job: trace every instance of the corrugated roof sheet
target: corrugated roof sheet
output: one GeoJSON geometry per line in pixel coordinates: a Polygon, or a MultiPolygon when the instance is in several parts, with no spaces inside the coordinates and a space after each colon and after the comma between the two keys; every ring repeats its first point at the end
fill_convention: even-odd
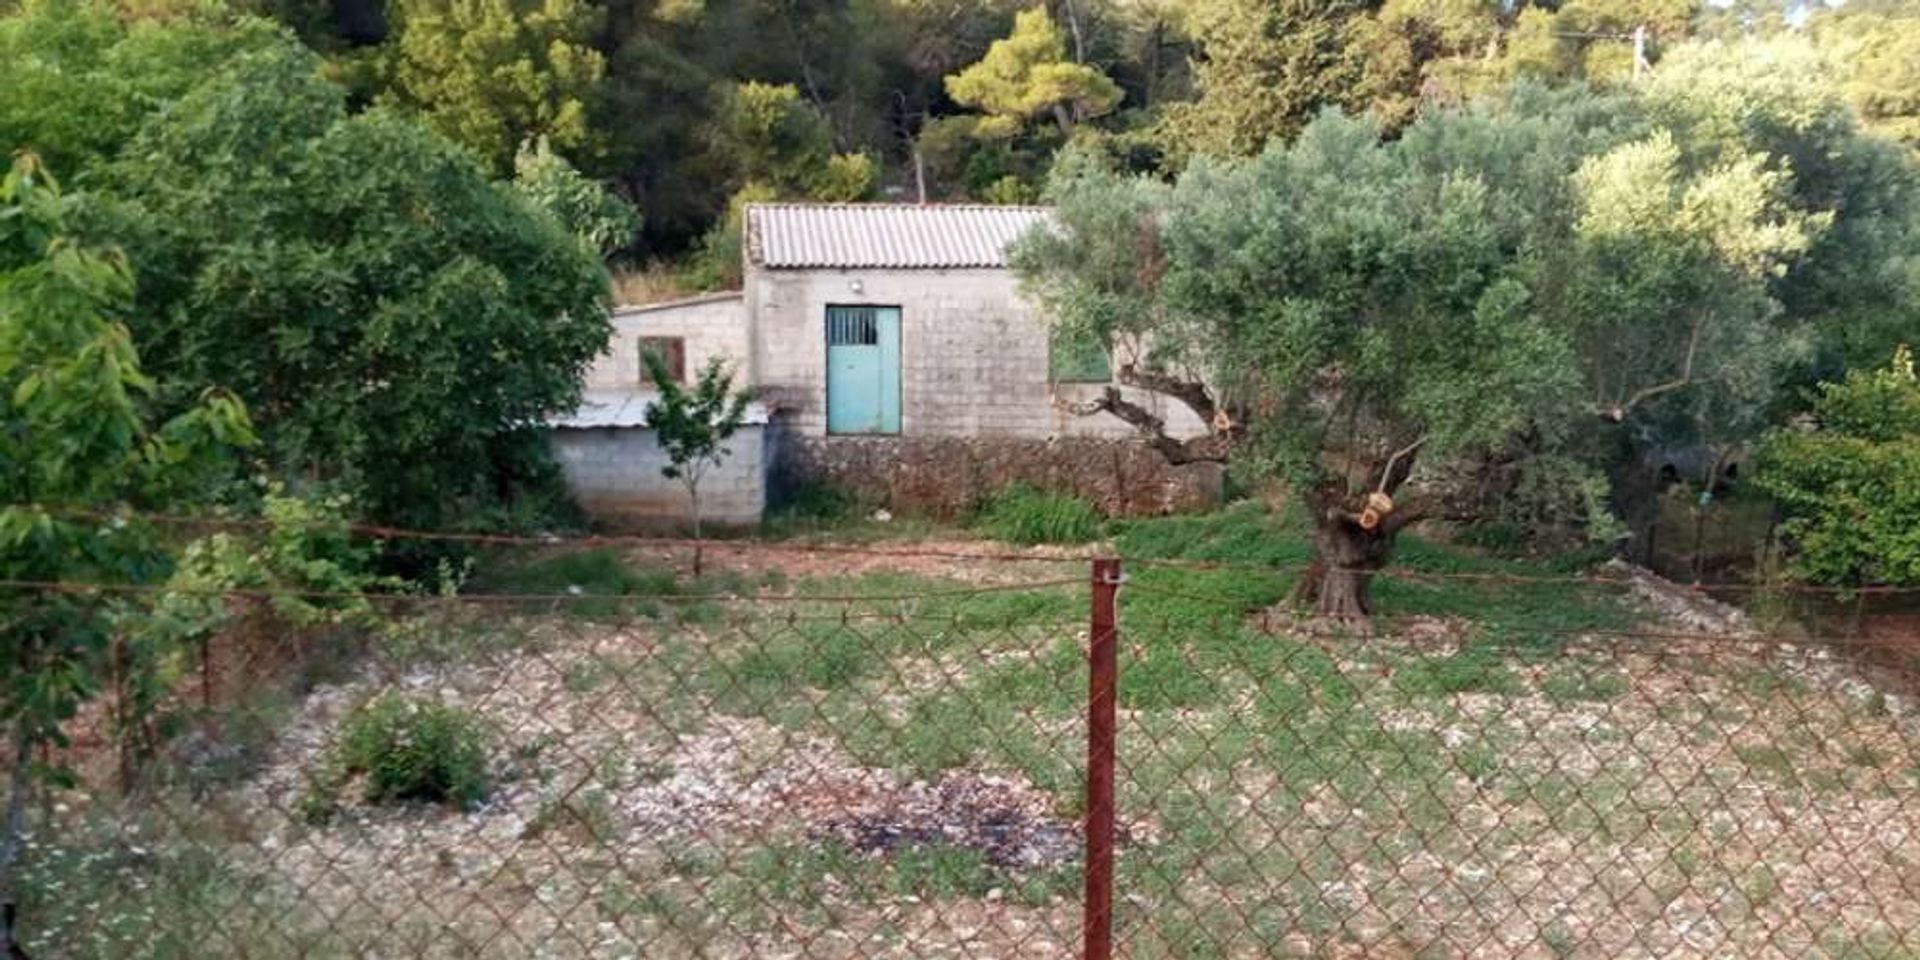
{"type": "MultiPolygon", "coordinates": [[[[581,404],[572,412],[550,417],[547,424],[551,427],[577,429],[627,427],[643,427],[647,424],[646,409],[660,395],[655,391],[642,389],[629,391],[588,391],[583,394],[581,404]]],[[[747,406],[743,422],[749,425],[768,423],[769,411],[765,405],[756,401],[747,406]]]]}
{"type": "Polygon", "coordinates": [[[769,269],[825,268],[879,268],[912,269],[1006,267],[1006,250],[1017,237],[1048,214],[1046,208],[1024,206],[872,204],[751,204],[747,209],[749,255],[754,263],[769,269]]]}

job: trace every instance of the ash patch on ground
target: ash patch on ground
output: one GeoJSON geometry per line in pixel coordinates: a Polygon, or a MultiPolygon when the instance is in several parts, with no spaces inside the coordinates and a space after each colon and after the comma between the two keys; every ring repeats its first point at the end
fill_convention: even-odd
{"type": "Polygon", "coordinates": [[[1079,825],[1052,815],[1050,797],[1034,788],[1006,778],[953,773],[932,783],[917,781],[850,799],[846,806],[816,821],[809,832],[814,840],[836,840],[862,852],[883,856],[907,847],[941,845],[974,850],[995,866],[1014,869],[1051,868],[1078,858],[1081,846],[1079,825]]]}

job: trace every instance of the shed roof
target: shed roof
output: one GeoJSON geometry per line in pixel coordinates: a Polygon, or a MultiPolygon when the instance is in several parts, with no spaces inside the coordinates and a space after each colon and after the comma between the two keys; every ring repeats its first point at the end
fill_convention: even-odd
{"type": "MultiPolygon", "coordinates": [[[[646,411],[649,405],[660,398],[657,390],[643,389],[631,390],[588,391],[583,393],[580,405],[571,411],[549,417],[547,422],[552,428],[581,429],[627,427],[643,427],[647,425],[646,411]]],[[[769,411],[765,404],[756,401],[748,404],[743,421],[748,426],[768,423],[769,411]]]]}
{"type": "Polygon", "coordinates": [[[1047,208],[1031,206],[868,204],[775,204],[750,204],[747,209],[748,249],[751,262],[768,269],[848,268],[935,269],[942,268],[1005,268],[1007,249],[1016,238],[1047,215],[1047,208]]]}

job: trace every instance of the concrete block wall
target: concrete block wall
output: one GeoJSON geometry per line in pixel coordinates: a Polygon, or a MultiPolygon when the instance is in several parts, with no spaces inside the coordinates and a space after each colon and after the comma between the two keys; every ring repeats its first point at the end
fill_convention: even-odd
{"type": "MultiPolygon", "coordinates": [[[[553,429],[551,448],[578,503],[598,521],[613,528],[655,532],[684,531],[691,523],[690,501],[682,482],[662,476],[661,469],[669,463],[652,430],[643,427],[553,429]]],[[[760,523],[766,500],[767,436],[763,425],[743,426],[726,444],[732,453],[717,467],[711,467],[700,485],[703,522],[711,527],[749,527],[760,523]]]]}
{"type": "MultiPolygon", "coordinates": [[[[803,436],[825,435],[825,311],[829,305],[898,306],[901,310],[902,437],[963,436],[1023,438],[1131,436],[1131,428],[1111,415],[1079,416],[1062,405],[1096,398],[1104,384],[1049,384],[1049,337],[1044,320],[1021,298],[1013,274],[999,269],[913,270],[750,270],[746,283],[753,365],[762,396],[803,436]]],[[[1156,394],[1128,389],[1127,395],[1163,416],[1176,436],[1202,433],[1207,428],[1184,407],[1156,394]]]]}
{"type": "Polygon", "coordinates": [[[641,337],[679,337],[685,341],[686,374],[690,380],[712,356],[725,357],[736,369],[735,385],[743,386],[753,382],[748,321],[743,294],[733,291],[659,304],[616,308],[610,317],[615,330],[607,353],[598,358],[589,370],[584,387],[589,390],[628,390],[640,386],[640,356],[638,344],[641,337]]]}

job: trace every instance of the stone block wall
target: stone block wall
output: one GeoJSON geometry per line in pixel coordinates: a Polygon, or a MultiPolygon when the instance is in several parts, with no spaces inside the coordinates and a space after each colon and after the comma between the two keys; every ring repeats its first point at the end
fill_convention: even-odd
{"type": "Polygon", "coordinates": [[[736,385],[752,384],[748,323],[742,293],[734,292],[707,295],[669,303],[615,308],[610,317],[614,331],[607,350],[588,370],[584,386],[592,391],[629,390],[640,386],[641,366],[638,341],[643,337],[678,337],[685,341],[685,375],[690,382],[711,357],[720,356],[734,365],[736,385]]]}
{"type": "MultiPolygon", "coordinates": [[[[690,502],[682,482],[664,477],[660,469],[669,463],[652,430],[642,427],[553,429],[551,447],[574,497],[596,522],[615,529],[651,532],[683,532],[690,524],[690,502]]],[[[752,527],[760,523],[766,502],[766,428],[760,424],[743,426],[727,444],[732,454],[709,472],[700,485],[703,522],[711,527],[752,527]]]]}
{"type": "Polygon", "coordinates": [[[774,468],[775,497],[805,482],[819,482],[848,493],[863,505],[951,518],[969,511],[993,494],[1016,483],[1081,497],[1111,515],[1149,515],[1202,510],[1218,505],[1222,496],[1222,471],[1215,463],[1171,467],[1160,455],[1133,439],[1068,438],[1030,439],[999,437],[829,437],[786,434],[780,436],[774,468]]]}

